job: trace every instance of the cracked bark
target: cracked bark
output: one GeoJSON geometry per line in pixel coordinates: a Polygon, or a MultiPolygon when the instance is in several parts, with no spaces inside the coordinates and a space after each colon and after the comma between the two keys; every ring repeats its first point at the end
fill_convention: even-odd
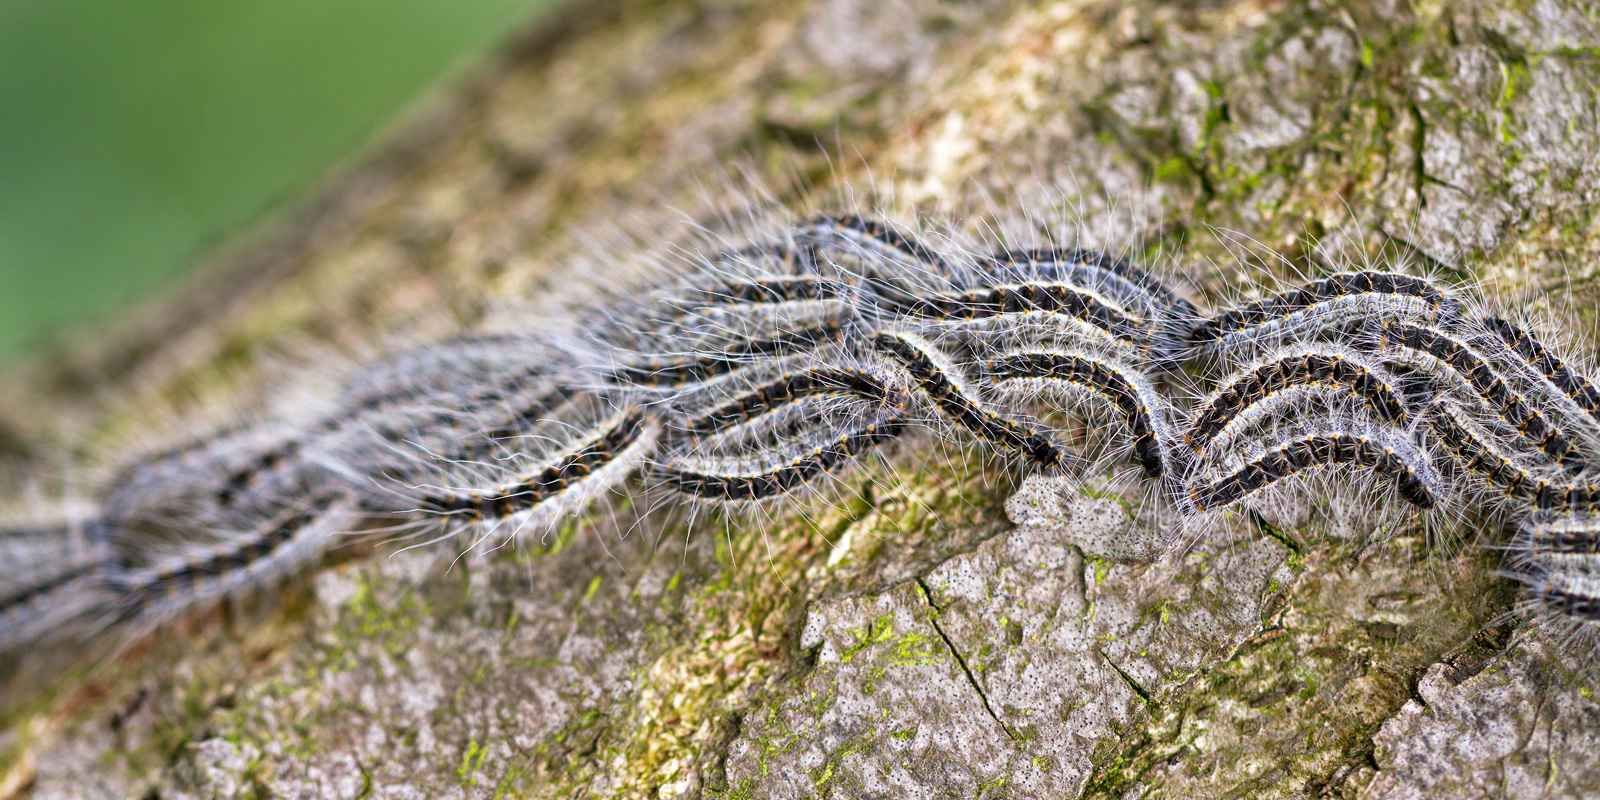
{"type": "MultiPolygon", "coordinates": [[[[1580,797],[1597,793],[1600,711],[1567,653],[1537,633],[1494,622],[1514,599],[1485,551],[1438,552],[1407,533],[1363,552],[1311,525],[1273,533],[1242,523],[1144,568],[1101,557],[1127,526],[1109,500],[1076,528],[1011,527],[999,511],[1008,487],[973,470],[915,459],[873,500],[717,536],[644,528],[606,515],[515,554],[457,565],[420,553],[352,561],[321,574],[275,609],[212,615],[101,669],[68,671],[37,696],[6,686],[0,791],[40,797],[207,796],[921,796],[1580,797]]],[[[240,245],[193,288],[0,380],[0,441],[22,475],[41,457],[71,450],[84,462],[115,458],[132,430],[180,433],[229,409],[268,410],[302,378],[279,354],[443,335],[478,324],[493,303],[541,297],[595,259],[585,235],[624,255],[640,245],[607,233],[662,205],[688,207],[740,158],[782,203],[799,203],[805,186],[895,184],[893,205],[1017,233],[1026,207],[1076,242],[1148,255],[1182,242],[1178,267],[1214,297],[1266,270],[1325,270],[1343,256],[1407,255],[1451,274],[1493,280],[1529,311],[1577,309],[1572,339],[1593,341],[1600,251],[1600,41],[1593,9],[1573,3],[1110,3],[617,0],[572,6],[279,226],[240,245]]]]}
{"type": "Polygon", "coordinates": [[[1120,667],[1103,652],[1097,649],[1093,651],[1108,663],[1107,664],[1145,704],[1152,706],[1158,705],[1149,692],[1145,689],[1128,673],[1120,667]]]}
{"type": "Polygon", "coordinates": [[[933,612],[929,617],[930,623],[956,661],[966,679],[978,696],[985,711],[1013,741],[1018,740],[1018,736],[995,712],[984,689],[953,640],[939,626],[937,616],[940,610],[931,600],[931,589],[919,578],[918,585],[933,612]]]}

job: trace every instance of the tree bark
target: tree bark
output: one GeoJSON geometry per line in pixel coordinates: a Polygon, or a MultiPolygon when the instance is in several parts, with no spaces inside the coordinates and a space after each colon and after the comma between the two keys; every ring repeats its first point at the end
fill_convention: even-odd
{"type": "MultiPolygon", "coordinates": [[[[1105,499],[1079,530],[1010,525],[1001,509],[1007,480],[925,457],[878,475],[893,487],[864,502],[713,530],[661,519],[629,532],[628,510],[605,509],[548,541],[460,564],[422,551],[348,560],[259,612],[235,607],[92,668],[71,671],[13,712],[0,746],[0,797],[1325,797],[1591,797],[1600,792],[1600,709],[1589,669],[1553,636],[1506,618],[1516,597],[1493,552],[1403,533],[1374,549],[1305,529],[1232,525],[1148,566],[1114,564],[1092,545],[1126,525],[1120,505],[1105,499]]],[[[1213,299],[1271,272],[1324,271],[1347,259],[1407,259],[1588,324],[1568,338],[1592,343],[1600,259],[1600,12],[1579,2],[1307,3],[942,2],[938,0],[613,0],[571,4],[288,217],[234,247],[188,289],[7,377],[0,447],[21,470],[63,450],[110,462],[136,437],[179,436],[198,419],[271,412],[318,353],[471,331],[497,303],[549,296],[563,272],[597,258],[584,233],[670,229],[662,209],[728,205],[735,167],[790,207],[850,186],[895,210],[1013,231],[1035,219],[1069,240],[1122,249],[1189,278],[1213,299]]],[[[647,237],[613,235],[604,247],[637,250],[647,237]]]]}

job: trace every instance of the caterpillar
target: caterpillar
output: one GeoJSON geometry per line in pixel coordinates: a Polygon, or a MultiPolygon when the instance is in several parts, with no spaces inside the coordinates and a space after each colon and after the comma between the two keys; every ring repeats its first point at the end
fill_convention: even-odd
{"type": "Polygon", "coordinates": [[[1268,298],[1219,311],[1194,325],[1188,341],[1191,347],[1205,354],[1231,358],[1277,347],[1299,340],[1318,338],[1327,332],[1360,325],[1369,320],[1413,320],[1444,325],[1452,325],[1462,312],[1460,301],[1425,279],[1399,274],[1370,271],[1338,274],[1283,291],[1268,298]]]}
{"type": "Polygon", "coordinates": [[[824,441],[803,443],[764,463],[752,466],[740,461],[720,465],[699,461],[669,461],[655,470],[654,478],[672,490],[686,495],[717,500],[734,501],[762,500],[783,496],[823,475],[830,473],[866,451],[890,441],[904,433],[906,422],[902,416],[869,417],[824,441]]]}
{"type": "Polygon", "coordinates": [[[298,574],[317,561],[336,532],[346,523],[345,514],[353,504],[349,496],[328,491],[286,508],[247,531],[228,537],[209,547],[189,549],[139,567],[125,567],[106,577],[106,586],[117,594],[113,614],[119,619],[135,621],[145,628],[177,615],[198,602],[246,590],[255,590],[298,574]]]}
{"type": "Polygon", "coordinates": [[[1246,409],[1262,400],[1294,387],[1324,385],[1339,388],[1359,398],[1383,420],[1403,424],[1407,414],[1394,381],[1385,368],[1343,348],[1319,345],[1278,352],[1230,376],[1221,387],[1197,409],[1188,444],[1198,450],[1213,440],[1246,409]]]}
{"type": "Polygon", "coordinates": [[[1017,451],[1046,470],[1059,469],[1066,463],[1066,454],[1050,435],[1039,427],[1005,418],[1001,413],[985,407],[969,388],[958,370],[935,347],[915,335],[886,331],[876,335],[872,342],[874,347],[898,361],[918,387],[937,409],[961,427],[987,443],[1017,451]]]}
{"type": "Polygon", "coordinates": [[[1596,389],[1588,379],[1569,368],[1563,361],[1552,354],[1530,333],[1512,322],[1500,317],[1489,317],[1484,320],[1485,326],[1497,337],[1510,347],[1530,366],[1538,369],[1551,386],[1571,399],[1592,416],[1600,413],[1600,389],[1596,389]]]}
{"type": "Polygon", "coordinates": [[[1559,427],[1550,424],[1540,412],[1529,407],[1525,397],[1513,391],[1502,376],[1494,370],[1486,358],[1468,345],[1444,332],[1414,325],[1384,320],[1365,339],[1371,340],[1371,348],[1380,351],[1407,351],[1425,356],[1427,360],[1416,362],[1425,369],[1432,367],[1454,371],[1456,384],[1475,390],[1489,408],[1528,440],[1557,460],[1570,472],[1579,472],[1587,466],[1587,462],[1559,427]]]}
{"type": "Polygon", "coordinates": [[[828,394],[847,394],[878,402],[885,401],[893,390],[869,371],[824,367],[819,367],[797,372],[788,372],[746,394],[734,398],[684,423],[680,432],[691,438],[697,438],[741,424],[803,398],[828,394]]]}
{"type": "Polygon", "coordinates": [[[1102,397],[1120,412],[1132,443],[1133,452],[1148,478],[1159,478],[1164,474],[1171,436],[1160,410],[1166,405],[1147,381],[1134,370],[1124,365],[1084,354],[1041,351],[1011,352],[988,364],[985,370],[1003,393],[1036,397],[1045,391],[1042,384],[1053,383],[1081,386],[1102,397]]]}
{"type": "MultiPolygon", "coordinates": [[[[1166,520],[1198,530],[1212,515],[1310,484],[1330,471],[1366,477],[1339,498],[1369,508],[1391,494],[1422,515],[1471,506],[1490,510],[1513,533],[1505,543],[1507,570],[1539,613],[1594,638],[1600,630],[1595,571],[1600,495],[1591,460],[1600,456],[1600,390],[1522,325],[1503,316],[1474,317],[1471,297],[1431,279],[1375,270],[1345,272],[1272,293],[1266,299],[1204,311],[1153,274],[1113,256],[1088,250],[1005,246],[985,255],[929,245],[904,227],[858,215],[829,215],[689,259],[680,274],[625,291],[578,314],[572,335],[549,328],[465,337],[397,353],[355,373],[320,413],[236,426],[126,466],[70,547],[63,528],[17,529],[1,535],[0,647],[11,648],[67,627],[65,621],[146,629],[195,607],[313,569],[335,536],[371,531],[477,543],[544,532],[611,493],[654,492],[674,502],[725,505],[797,502],[859,461],[914,432],[1007,456],[1033,480],[1087,481],[1103,464],[1073,472],[1077,442],[1097,436],[1119,442],[1110,458],[1135,464],[1166,520]],[[1086,401],[1076,412],[1112,415],[1116,424],[1091,436],[1058,425],[1061,397],[1086,401]]],[[[1032,503],[1029,521],[1056,506],[1032,503]]]]}
{"type": "Polygon", "coordinates": [[[1202,474],[1191,477],[1186,493],[1188,502],[1197,514],[1231,505],[1260,490],[1314,468],[1348,465],[1365,468],[1410,504],[1424,510],[1434,507],[1443,493],[1442,482],[1434,472],[1429,459],[1410,442],[1378,428],[1358,429],[1314,428],[1306,432],[1285,437],[1239,457],[1241,465],[1226,474],[1213,476],[1202,474]]]}

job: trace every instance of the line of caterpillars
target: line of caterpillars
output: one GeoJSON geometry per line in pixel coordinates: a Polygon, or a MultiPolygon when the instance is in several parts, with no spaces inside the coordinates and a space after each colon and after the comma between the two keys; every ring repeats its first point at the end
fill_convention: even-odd
{"type": "Polygon", "coordinates": [[[1105,253],[1068,249],[1005,250],[987,255],[941,253],[902,229],[861,217],[829,215],[795,226],[779,239],[716,254],[686,273],[588,314],[578,325],[587,340],[581,349],[537,332],[456,340],[394,356],[357,377],[333,413],[266,443],[239,444],[242,428],[141,461],[124,471],[87,527],[97,560],[21,577],[31,565],[8,565],[0,599],[0,646],[39,634],[58,594],[96,592],[111,618],[138,618],[156,597],[169,616],[189,591],[197,598],[223,595],[308,568],[322,555],[321,538],[371,520],[464,533],[546,527],[621,486],[732,507],[796,497],[915,430],[952,442],[971,441],[1035,472],[1084,479],[1107,465],[1078,461],[1062,416],[1111,420],[1116,451],[1137,464],[1175,517],[1198,518],[1335,467],[1370,477],[1375,504],[1393,496],[1418,509],[1483,507],[1502,515],[1515,530],[1507,563],[1543,613],[1574,624],[1600,627],[1600,496],[1591,467],[1600,456],[1600,390],[1521,326],[1498,316],[1474,317],[1452,291],[1424,278],[1370,270],[1337,274],[1207,315],[1146,271],[1105,253]],[[179,542],[190,534],[196,544],[151,552],[150,541],[179,542]]]}

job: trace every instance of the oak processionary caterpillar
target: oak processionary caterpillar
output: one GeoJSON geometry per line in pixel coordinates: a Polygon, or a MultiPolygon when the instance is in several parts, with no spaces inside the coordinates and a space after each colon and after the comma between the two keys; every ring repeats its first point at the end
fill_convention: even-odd
{"type": "Polygon", "coordinates": [[[542,533],[616,491],[727,509],[803,500],[857,462],[914,431],[992,452],[1029,475],[1030,491],[1068,491],[1109,471],[1135,464],[1162,528],[1202,536],[1216,514],[1243,506],[1267,514],[1293,496],[1336,497],[1349,513],[1393,514],[1392,506],[1443,524],[1475,509],[1504,525],[1505,572],[1522,583],[1528,616],[1561,627],[1591,660],[1600,637],[1600,493],[1592,466],[1600,456],[1600,391],[1525,325],[1485,312],[1478,298],[1426,278],[1371,270],[1336,274],[1236,306],[1203,312],[1156,277],[1115,256],[1076,249],[1004,249],[988,254],[931,246],[896,225],[857,216],[822,216],[789,226],[767,239],[695,257],[680,274],[591,308],[571,336],[545,330],[465,337],[392,355],[359,371],[320,417],[243,425],[134,463],[119,473],[88,518],[0,530],[0,650],[106,629],[142,632],[213,600],[247,592],[312,569],[341,534],[411,535],[461,552],[542,533]],[[1088,435],[1065,424],[1072,418],[1109,420],[1088,435]]]}

